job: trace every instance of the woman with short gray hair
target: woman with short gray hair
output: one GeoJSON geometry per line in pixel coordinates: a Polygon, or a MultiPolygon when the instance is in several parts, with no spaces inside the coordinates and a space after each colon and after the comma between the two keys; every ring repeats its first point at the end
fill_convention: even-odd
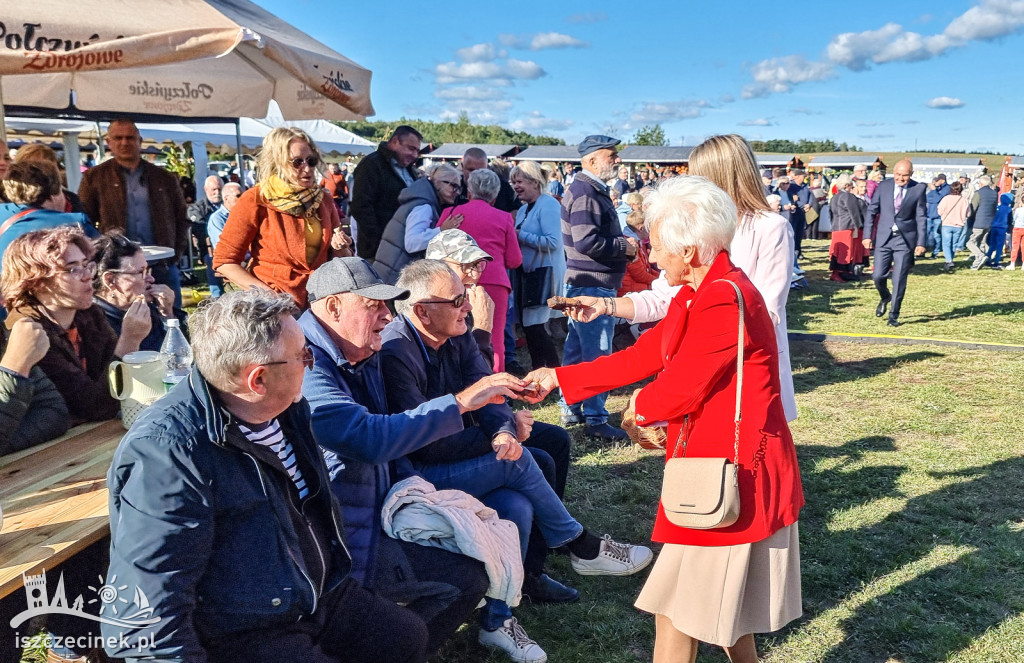
{"type": "Polygon", "coordinates": [[[463,219],[459,229],[470,235],[481,249],[492,257],[492,261],[487,262],[478,282],[494,302],[493,330],[492,339],[494,350],[494,371],[502,373],[505,369],[505,348],[503,331],[506,323],[512,287],[507,270],[519,267],[523,260],[512,216],[507,212],[497,209],[493,206],[500,190],[501,183],[498,175],[487,169],[477,169],[470,174],[467,184],[470,201],[445,210],[438,222],[443,225],[448,219],[461,215],[463,219]]]}
{"type": "Polygon", "coordinates": [[[646,214],[651,235],[651,259],[660,265],[670,286],[680,286],[663,320],[628,349],[584,364],[535,370],[524,379],[539,384],[539,398],[560,387],[567,404],[636,382],[649,381],[629,400],[638,426],[666,426],[667,455],[712,459],[726,459],[737,468],[739,516],[727,526],[706,528],[681,521],[665,507],[685,510],[664,500],[657,513],[652,540],[665,544],[635,605],[656,617],[655,663],[693,663],[700,640],[723,647],[732,663],[754,663],[758,660],[753,633],[774,632],[802,614],[797,520],[804,500],[796,454],[780,395],[779,357],[773,320],[761,294],[745,273],[731,262],[729,251],[737,225],[737,208],[731,197],[704,177],[682,176],[661,183],[647,199],[646,214]]]}

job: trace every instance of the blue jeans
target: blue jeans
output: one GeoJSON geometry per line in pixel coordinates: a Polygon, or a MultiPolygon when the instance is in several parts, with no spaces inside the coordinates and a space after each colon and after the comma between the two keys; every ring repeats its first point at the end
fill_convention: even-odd
{"type": "Polygon", "coordinates": [[[941,223],[941,219],[937,217],[936,218],[927,220],[926,243],[926,249],[931,252],[933,258],[937,255],[941,247],[941,237],[940,233],[941,223]]]}
{"type": "Polygon", "coordinates": [[[970,224],[966,224],[958,230],[960,230],[955,243],[955,250],[960,251],[964,250],[970,233],[970,224]]]}
{"type": "Polygon", "coordinates": [[[988,262],[994,266],[999,265],[1006,243],[1006,229],[995,227],[990,232],[988,240],[988,262]]]}
{"type": "MultiPolygon", "coordinates": [[[[562,365],[567,366],[596,359],[611,354],[616,317],[604,315],[589,323],[581,323],[568,319],[568,333],[564,345],[562,365]]],[[[563,414],[572,414],[584,419],[587,425],[597,425],[607,422],[608,412],[605,407],[606,392],[586,399],[579,404],[569,407],[562,396],[558,402],[563,414]]],[[[590,296],[599,297],[616,297],[616,290],[591,286],[576,286],[566,285],[565,297],[590,296]]]]}
{"type": "Polygon", "coordinates": [[[204,263],[206,267],[206,275],[209,287],[211,298],[217,298],[223,294],[223,282],[221,278],[216,275],[213,268],[212,255],[208,254],[204,258],[204,263]]]}
{"type": "MultiPolygon", "coordinates": [[[[525,557],[532,524],[536,524],[549,548],[557,548],[577,538],[583,532],[583,526],[570,515],[546,479],[530,453],[524,453],[517,461],[500,461],[489,453],[478,457],[452,463],[418,466],[416,470],[439,490],[452,489],[461,490],[477,498],[496,511],[501,518],[514,522],[518,528],[521,555],[525,557]]],[[[511,614],[511,610],[505,602],[487,598],[487,604],[481,614],[481,626],[488,630],[496,630],[511,614]]]]}
{"type": "Polygon", "coordinates": [[[962,232],[962,227],[948,226],[941,226],[940,232],[941,234],[941,245],[945,261],[952,264],[957,248],[956,246],[962,232]]]}

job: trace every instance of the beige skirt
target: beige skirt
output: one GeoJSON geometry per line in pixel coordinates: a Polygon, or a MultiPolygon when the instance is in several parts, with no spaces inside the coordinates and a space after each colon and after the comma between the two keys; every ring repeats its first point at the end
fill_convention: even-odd
{"type": "Polygon", "coordinates": [[[795,522],[764,540],[748,544],[715,547],[669,544],[664,546],[635,604],[642,611],[667,616],[679,631],[701,641],[721,646],[732,646],[745,634],[773,632],[802,615],[798,527],[795,522]]]}

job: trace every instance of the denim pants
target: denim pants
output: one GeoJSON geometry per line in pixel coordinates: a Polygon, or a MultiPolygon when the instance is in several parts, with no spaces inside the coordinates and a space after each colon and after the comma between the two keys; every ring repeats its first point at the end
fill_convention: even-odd
{"type": "Polygon", "coordinates": [[[952,264],[957,249],[956,246],[963,228],[954,226],[941,226],[941,245],[945,261],[952,264]]]}
{"type": "Polygon", "coordinates": [[[927,219],[926,244],[926,249],[931,252],[933,257],[937,255],[941,247],[941,237],[940,233],[941,223],[941,218],[936,217],[932,219],[927,219]]]}
{"type": "MultiPolygon", "coordinates": [[[[562,365],[567,366],[596,359],[611,354],[616,318],[604,315],[588,323],[575,322],[570,318],[568,322],[568,333],[564,345],[562,365]]],[[[568,406],[563,395],[558,402],[563,414],[573,414],[584,419],[587,425],[597,425],[607,422],[608,412],[605,407],[606,392],[584,400],[579,404],[568,406]]],[[[592,286],[576,286],[566,285],[565,297],[590,296],[599,297],[616,297],[616,290],[592,286]]]]}
{"type": "Polygon", "coordinates": [[[993,227],[990,231],[988,239],[988,247],[987,254],[989,263],[993,265],[999,265],[1006,243],[1006,229],[998,227],[993,227]]]}
{"type": "Polygon", "coordinates": [[[204,258],[204,263],[206,267],[206,275],[211,297],[214,298],[220,297],[223,293],[223,280],[215,274],[213,267],[213,262],[212,255],[208,254],[204,258]]]}
{"type": "MultiPolygon", "coordinates": [[[[448,489],[461,490],[479,499],[486,505],[496,510],[500,517],[515,523],[519,532],[521,555],[525,556],[532,525],[536,524],[549,548],[557,548],[577,538],[583,532],[583,526],[570,515],[548,482],[530,453],[524,453],[517,461],[500,461],[489,453],[478,457],[452,463],[417,466],[419,473],[439,490],[448,489]]],[[[511,614],[511,610],[505,602],[489,598],[481,616],[481,626],[487,630],[496,630],[511,614]]]]}

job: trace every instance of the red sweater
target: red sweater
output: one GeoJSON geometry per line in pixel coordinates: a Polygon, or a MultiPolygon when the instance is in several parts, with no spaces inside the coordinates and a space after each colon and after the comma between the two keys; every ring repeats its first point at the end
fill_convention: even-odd
{"type": "Polygon", "coordinates": [[[697,291],[683,287],[671,303],[667,317],[653,329],[641,336],[633,347],[589,363],[556,369],[563,395],[569,403],[655,375],[656,379],[641,390],[636,403],[637,421],[668,422],[669,455],[674,447],[684,420],[688,418],[688,457],[733,457],[736,369],[737,300],[732,287],[715,281],[719,279],[734,281],[743,292],[745,308],[744,377],[739,451],[740,519],[728,528],[701,530],[681,528],[668,522],[660,505],[652,539],[666,543],[712,546],[734,545],[762,540],[796,521],[804,501],[796,453],[781,404],[776,335],[762,297],[743,272],[730,263],[727,253],[721,252],[697,291]]]}
{"type": "Polygon", "coordinates": [[[621,287],[618,289],[617,296],[622,297],[628,293],[649,290],[653,281],[658,278],[660,271],[657,267],[651,264],[649,259],[650,245],[646,242],[638,243],[638,250],[636,258],[631,262],[627,264],[626,270],[621,287]]]}

